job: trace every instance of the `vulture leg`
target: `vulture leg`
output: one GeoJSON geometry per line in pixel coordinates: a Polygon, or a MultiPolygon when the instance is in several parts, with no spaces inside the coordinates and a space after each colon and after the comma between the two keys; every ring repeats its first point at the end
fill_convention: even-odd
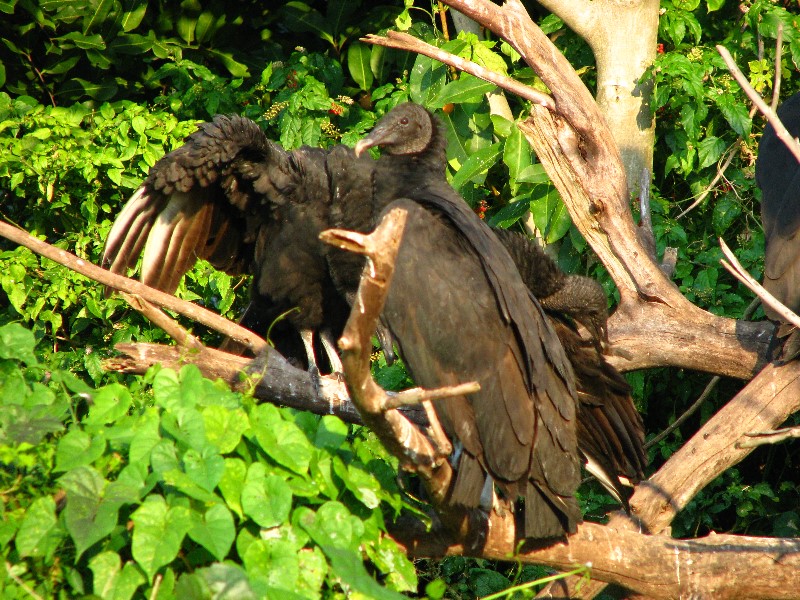
{"type": "Polygon", "coordinates": [[[314,331],[309,329],[304,329],[299,332],[305,349],[308,361],[308,371],[314,376],[319,376],[320,373],[313,346],[313,341],[314,331]]]}
{"type": "Polygon", "coordinates": [[[343,372],[343,366],[337,351],[336,342],[333,338],[331,331],[327,329],[322,329],[320,332],[320,339],[330,364],[332,375],[340,376],[343,372]]]}

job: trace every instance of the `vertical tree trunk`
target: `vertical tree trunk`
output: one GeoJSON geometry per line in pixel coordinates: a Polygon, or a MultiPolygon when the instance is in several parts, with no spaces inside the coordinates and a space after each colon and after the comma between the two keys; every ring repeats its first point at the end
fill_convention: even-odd
{"type": "Polygon", "coordinates": [[[542,5],[560,17],[572,29],[587,41],[595,55],[597,71],[597,87],[596,100],[620,151],[630,192],[637,194],[642,171],[645,167],[652,173],[655,126],[650,109],[652,85],[639,83],[641,78],[656,57],[659,8],[659,0],[596,0],[592,2],[575,2],[571,0],[541,0],[542,5]]]}

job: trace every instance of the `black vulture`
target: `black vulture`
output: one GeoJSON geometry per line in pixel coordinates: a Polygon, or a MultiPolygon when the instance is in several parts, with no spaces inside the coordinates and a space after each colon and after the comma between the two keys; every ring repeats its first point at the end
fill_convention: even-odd
{"type": "MultiPolygon", "coordinates": [[[[483,479],[475,463],[490,473],[501,486],[519,473],[497,467],[519,449],[508,429],[515,420],[525,418],[536,423],[528,492],[535,491],[551,502],[554,495],[560,499],[538,516],[543,502],[526,500],[525,537],[543,537],[542,532],[555,533],[554,514],[566,532],[576,523],[571,496],[575,484],[571,448],[562,445],[566,435],[575,435],[572,368],[577,379],[577,442],[591,472],[625,505],[627,495],[619,479],[635,482],[642,478],[645,462],[643,425],[624,379],[601,355],[606,337],[607,300],[600,285],[586,277],[565,275],[535,244],[522,235],[488,228],[445,181],[445,140],[434,117],[422,107],[408,103],[394,108],[356,148],[357,154],[371,146],[385,146],[387,154],[377,162],[374,197],[383,203],[394,197],[409,199],[425,210],[415,209],[406,230],[384,316],[417,383],[430,387],[476,378],[482,385],[481,394],[437,404],[447,430],[465,445],[452,499],[475,507],[483,479]],[[551,470],[540,471],[536,461],[553,461],[560,451],[561,479],[550,479],[551,470]],[[588,341],[579,336],[573,320],[587,327],[588,341]],[[537,297],[551,316],[543,315],[537,297]]],[[[524,496],[524,487],[518,479],[518,491],[524,496]]]]}
{"type": "MultiPolygon", "coordinates": [[[[283,313],[300,335],[310,368],[315,366],[312,332],[318,331],[332,369],[340,371],[340,362],[334,346],[349,313],[348,304],[330,278],[319,232],[328,226],[332,182],[327,164],[345,161],[364,179],[359,187],[350,181],[352,189],[369,193],[371,159],[356,159],[352,150],[340,145],[328,151],[306,146],[289,153],[268,139],[260,127],[247,118],[218,116],[211,122],[202,124],[180,147],[159,160],[117,217],[107,240],[101,264],[114,272],[126,273],[143,251],[141,281],[172,294],[184,274],[201,257],[228,274],[252,274],[251,302],[242,318],[243,325],[263,335],[272,322],[283,313]]],[[[301,362],[305,357],[297,352],[297,339],[279,323],[276,337],[286,340],[276,345],[282,353],[301,362]]]]}
{"type": "MultiPolygon", "coordinates": [[[[761,211],[765,237],[764,287],[786,306],[796,312],[800,309],[800,202],[800,164],[776,133],[772,126],[768,124],[761,139],[756,165],[756,180],[762,192],[761,211]]],[[[776,113],[793,137],[800,135],[800,93],[796,93],[785,101],[776,113]]],[[[784,338],[795,331],[773,310],[764,304],[765,315],[772,320],[779,322],[778,337],[784,338]]],[[[784,350],[784,359],[791,359],[800,352],[800,336],[792,335],[784,350]]]]}
{"type": "Polygon", "coordinates": [[[581,516],[574,494],[580,480],[577,440],[576,407],[577,400],[573,370],[556,335],[534,297],[530,294],[509,254],[493,231],[476,216],[444,178],[445,140],[431,114],[416,104],[402,104],[392,109],[356,147],[357,155],[372,146],[382,146],[386,151],[376,165],[374,179],[376,205],[404,206],[410,212],[383,315],[415,383],[429,388],[476,380],[482,389],[473,395],[435,401],[436,413],[451,440],[462,447],[457,460],[457,472],[448,501],[469,508],[486,507],[492,479],[510,501],[524,497],[523,537],[552,539],[574,531],[581,516]]]}
{"type": "Polygon", "coordinates": [[[640,415],[634,406],[627,381],[602,355],[607,341],[607,308],[605,294],[601,285],[588,277],[565,274],[539,246],[525,235],[507,230],[495,229],[496,234],[500,237],[517,266],[526,285],[539,300],[551,321],[575,371],[579,401],[578,410],[578,445],[587,462],[586,467],[626,509],[631,484],[642,480],[647,461],[644,449],[644,426],[640,415]],[[588,340],[581,336],[575,326],[576,322],[584,326],[589,334],[588,340]]]}

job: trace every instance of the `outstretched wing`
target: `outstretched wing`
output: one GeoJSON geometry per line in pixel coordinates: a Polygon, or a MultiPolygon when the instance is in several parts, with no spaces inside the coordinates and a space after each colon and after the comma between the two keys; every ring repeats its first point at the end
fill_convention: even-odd
{"type": "Polygon", "coordinates": [[[151,170],[146,180],[135,192],[117,217],[107,240],[101,263],[113,272],[125,274],[143,253],[141,281],[171,294],[176,289],[182,276],[201,258],[208,260],[217,268],[232,274],[247,272],[252,261],[256,236],[269,211],[265,204],[270,195],[276,196],[286,173],[287,153],[269,140],[255,123],[243,117],[216,116],[212,122],[202,124],[180,147],[162,158],[151,170]]]}

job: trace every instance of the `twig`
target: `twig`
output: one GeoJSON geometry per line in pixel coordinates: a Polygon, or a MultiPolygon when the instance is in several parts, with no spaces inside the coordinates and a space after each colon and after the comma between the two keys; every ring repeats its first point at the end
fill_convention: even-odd
{"type": "Polygon", "coordinates": [[[751,448],[763,445],[779,443],[791,438],[800,438],[800,427],[788,427],[775,430],[763,432],[749,432],[744,435],[753,439],[736,442],[736,447],[741,448],[751,448]]]}
{"type": "Polygon", "coordinates": [[[155,325],[164,331],[177,342],[179,346],[185,346],[201,350],[204,346],[196,337],[192,335],[176,321],[170,317],[154,305],[146,301],[140,296],[120,291],[120,295],[136,310],[142,314],[155,325]]]}
{"type": "Polygon", "coordinates": [[[782,54],[783,32],[783,23],[779,21],[777,28],[776,45],[775,74],[771,104],[771,108],[774,112],[778,106],[781,83],[782,54]]]}
{"type": "Polygon", "coordinates": [[[714,178],[691,205],[675,217],[676,221],[681,218],[694,209],[705,199],[714,188],[723,176],[728,167],[731,163],[735,153],[734,150],[736,143],[728,149],[726,158],[722,166],[717,169],[717,172],[714,178]]]}
{"type": "Polygon", "coordinates": [[[113,273],[76,256],[69,252],[37,239],[20,229],[0,220],[0,235],[80,274],[114,289],[136,295],[153,304],[176,312],[247,345],[256,354],[268,347],[267,343],[254,333],[219,315],[195,304],[188,302],[124,276],[113,273]]]}
{"type": "Polygon", "coordinates": [[[733,59],[729,51],[723,45],[717,45],[716,48],[722,57],[731,73],[747,95],[765,117],[775,130],[777,137],[783,141],[798,161],[800,163],[800,145],[787,130],[775,113],[752,87],[733,59]]]}
{"type": "Polygon", "coordinates": [[[5,566],[8,576],[25,592],[30,596],[36,600],[44,600],[44,598],[39,595],[20,578],[12,572],[13,565],[6,560],[5,566]]]}
{"type": "Polygon", "coordinates": [[[402,406],[416,405],[429,401],[474,393],[480,391],[480,386],[476,381],[462,384],[434,389],[412,388],[395,393],[390,394],[387,398],[384,405],[385,408],[398,408],[402,406]]]}
{"type": "Polygon", "coordinates": [[[730,263],[722,259],[720,261],[723,266],[749,289],[755,293],[763,302],[778,313],[785,321],[790,323],[796,327],[800,328],[800,317],[778,300],[751,276],[747,272],[741,265],[723,239],[720,238],[720,245],[724,254],[730,263]]]}
{"type": "Polygon", "coordinates": [[[647,450],[665,438],[673,431],[684,423],[704,402],[710,393],[721,379],[719,376],[713,376],[701,394],[695,402],[671,424],[656,436],[647,442],[643,447],[647,450]]]}
{"type": "Polygon", "coordinates": [[[388,31],[386,37],[370,34],[360,39],[365,42],[418,53],[432,58],[494,84],[534,103],[544,106],[553,112],[558,112],[554,100],[548,95],[504,75],[489,70],[475,63],[435,47],[408,34],[400,32],[388,31]]]}

